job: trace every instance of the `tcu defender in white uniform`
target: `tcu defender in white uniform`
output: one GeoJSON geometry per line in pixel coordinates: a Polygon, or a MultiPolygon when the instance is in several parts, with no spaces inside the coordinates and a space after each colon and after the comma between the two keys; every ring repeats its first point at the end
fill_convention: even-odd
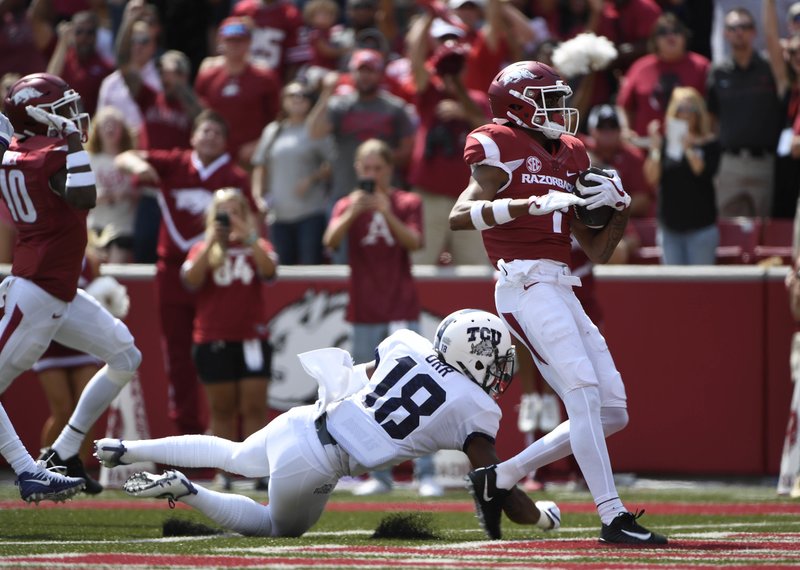
{"type": "MultiPolygon", "coordinates": [[[[497,311],[515,335],[527,346],[543,377],[564,402],[569,420],[513,458],[493,468],[470,473],[472,488],[491,489],[489,495],[496,498],[532,471],[571,453],[577,460],[602,519],[601,540],[605,542],[652,545],[667,543],[665,538],[643,528],[621,502],[615,486],[605,438],[628,424],[625,389],[602,335],[583,310],[571,287],[580,286],[580,280],[570,274],[571,233],[594,263],[606,263],[623,234],[629,214],[630,199],[615,171],[606,171],[607,177],[592,173],[586,177],[598,185],[584,188],[577,178],[589,167],[589,158],[581,141],[573,136],[578,125],[577,110],[564,106],[571,90],[553,69],[537,61],[522,61],[508,66],[494,78],[488,93],[494,122],[474,130],[467,138],[463,157],[472,170],[472,179],[451,210],[450,225],[453,230],[481,229],[486,252],[500,274],[494,294],[497,311]],[[614,210],[607,225],[599,229],[588,228],[574,216],[572,206],[580,205],[590,210],[606,205],[614,210]],[[577,183],[583,198],[571,193],[577,183]]],[[[494,501],[479,501],[483,493],[474,493],[489,536],[500,535],[500,511],[494,501]]]]}
{"type": "MultiPolygon", "coordinates": [[[[178,499],[196,508],[222,526],[250,536],[300,536],[314,525],[321,515],[335,485],[342,476],[352,476],[445,449],[464,450],[474,466],[486,466],[497,460],[493,444],[502,413],[493,398],[503,393],[513,374],[514,351],[508,330],[496,316],[478,310],[463,310],[446,317],[438,327],[434,344],[410,330],[397,331],[378,345],[376,361],[353,368],[349,353],[332,347],[299,355],[306,370],[321,383],[317,404],[291,409],[240,444],[212,436],[192,435],[144,441],[97,440],[96,455],[108,467],[142,460],[191,467],[214,467],[249,477],[269,477],[269,505],[264,506],[244,496],[214,492],[188,481],[179,471],[168,471],[161,476],[137,472],[125,483],[126,492],[138,496],[178,499]]],[[[535,506],[525,494],[517,490],[506,503],[505,511],[514,521],[547,529],[559,527],[560,513],[554,502],[540,501],[535,506]]]]}

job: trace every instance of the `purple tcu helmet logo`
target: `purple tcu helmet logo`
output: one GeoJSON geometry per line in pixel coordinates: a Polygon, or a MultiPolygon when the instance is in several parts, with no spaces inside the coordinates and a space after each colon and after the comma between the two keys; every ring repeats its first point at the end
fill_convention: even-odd
{"type": "Polygon", "coordinates": [[[471,353],[480,356],[492,356],[495,351],[495,347],[499,345],[502,336],[502,332],[488,327],[471,327],[467,329],[468,336],[468,340],[471,344],[471,353]]]}

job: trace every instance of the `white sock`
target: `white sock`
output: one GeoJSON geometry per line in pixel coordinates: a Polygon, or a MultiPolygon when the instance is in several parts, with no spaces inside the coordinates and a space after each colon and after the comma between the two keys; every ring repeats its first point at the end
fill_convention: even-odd
{"type": "Polygon", "coordinates": [[[0,452],[15,472],[18,475],[26,471],[35,471],[37,468],[33,459],[25,448],[17,434],[4,408],[0,404],[0,452]]]}
{"type": "Polygon", "coordinates": [[[85,435],[122,389],[122,385],[110,380],[106,374],[108,367],[104,366],[93,377],[82,392],[75,409],[68,422],[52,446],[63,460],[77,455],[85,435]]]}
{"type": "Polygon", "coordinates": [[[603,524],[608,525],[619,513],[627,511],[619,497],[619,496],[599,501],[595,500],[597,510],[603,524]]]}
{"type": "Polygon", "coordinates": [[[197,509],[223,527],[248,536],[270,536],[272,532],[272,525],[270,515],[269,506],[264,506],[249,498],[242,495],[216,492],[195,484],[198,493],[194,495],[186,495],[178,500],[197,509]]]}
{"type": "Polygon", "coordinates": [[[143,461],[150,461],[167,465],[182,467],[203,467],[216,468],[229,471],[230,460],[238,444],[229,440],[215,436],[203,435],[185,435],[181,436],[173,436],[157,439],[132,441],[124,440],[123,444],[127,450],[122,460],[126,463],[133,463],[143,461]]]}

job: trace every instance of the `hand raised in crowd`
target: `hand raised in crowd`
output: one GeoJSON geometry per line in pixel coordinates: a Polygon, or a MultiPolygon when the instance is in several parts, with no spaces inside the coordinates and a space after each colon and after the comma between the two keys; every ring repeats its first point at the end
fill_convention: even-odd
{"type": "Polygon", "coordinates": [[[442,99],[436,106],[436,114],[439,119],[443,121],[451,121],[460,120],[466,118],[466,114],[462,105],[458,101],[451,99],[442,99]]]}

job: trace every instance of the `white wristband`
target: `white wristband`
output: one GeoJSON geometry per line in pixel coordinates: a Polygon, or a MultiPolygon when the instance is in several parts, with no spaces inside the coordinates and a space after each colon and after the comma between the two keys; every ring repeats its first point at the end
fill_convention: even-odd
{"type": "Polygon", "coordinates": [[[492,228],[492,226],[486,223],[483,214],[483,206],[491,203],[485,200],[482,200],[473,202],[473,203],[470,209],[470,216],[475,229],[482,231],[492,228]]]}
{"type": "Polygon", "coordinates": [[[66,159],[66,165],[68,170],[78,167],[90,165],[89,155],[86,150],[79,151],[67,154],[66,159]]]}
{"type": "Polygon", "coordinates": [[[494,200],[492,203],[492,209],[495,221],[497,225],[508,223],[513,220],[509,208],[511,199],[506,199],[494,200]]]}
{"type": "Polygon", "coordinates": [[[79,172],[75,173],[69,172],[67,173],[66,186],[70,188],[91,186],[96,184],[95,174],[91,171],[87,171],[85,172],[79,172]]]}

